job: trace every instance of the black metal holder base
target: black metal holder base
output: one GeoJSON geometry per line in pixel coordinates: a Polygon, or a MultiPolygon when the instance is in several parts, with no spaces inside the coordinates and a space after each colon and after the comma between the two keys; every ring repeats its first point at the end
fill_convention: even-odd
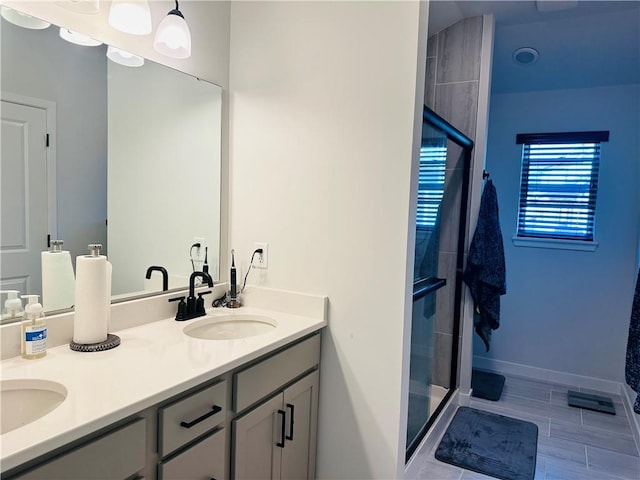
{"type": "Polygon", "coordinates": [[[88,353],[89,352],[97,352],[109,350],[114,348],[120,345],[121,339],[116,335],[112,334],[108,334],[107,338],[105,341],[92,344],[82,344],[71,341],[69,345],[71,350],[75,351],[88,353]]]}

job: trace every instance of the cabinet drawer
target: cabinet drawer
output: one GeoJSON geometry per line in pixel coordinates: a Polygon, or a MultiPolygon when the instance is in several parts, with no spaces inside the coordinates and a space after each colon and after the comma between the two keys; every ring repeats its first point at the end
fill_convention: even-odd
{"type": "Polygon", "coordinates": [[[159,409],[158,414],[159,430],[158,439],[160,456],[164,457],[182,446],[215,427],[225,420],[227,412],[227,381],[222,381],[178,400],[171,404],[159,409]]]}
{"type": "Polygon", "coordinates": [[[235,392],[234,397],[235,411],[238,413],[262,398],[277,390],[288,382],[319,364],[320,350],[320,335],[318,334],[259,363],[235,374],[234,379],[235,392]]]}
{"type": "Polygon", "coordinates": [[[158,467],[158,480],[200,480],[204,478],[208,479],[223,480],[226,478],[226,469],[225,430],[221,429],[212,435],[199,442],[180,454],[165,462],[161,463],[158,467]]]}
{"type": "Polygon", "coordinates": [[[68,480],[115,479],[126,479],[145,468],[145,429],[146,421],[140,418],[132,423],[113,432],[96,439],[61,456],[16,478],[23,480],[62,479],[68,480]]]}

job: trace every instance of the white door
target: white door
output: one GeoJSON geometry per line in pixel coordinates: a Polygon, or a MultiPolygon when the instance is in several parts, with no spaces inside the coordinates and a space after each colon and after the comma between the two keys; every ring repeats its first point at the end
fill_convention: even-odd
{"type": "Polygon", "coordinates": [[[41,259],[40,252],[47,249],[48,220],[46,146],[47,114],[45,109],[22,105],[2,100],[1,104],[0,211],[1,215],[0,236],[0,285],[3,290],[18,290],[23,294],[30,293],[41,294],[41,259]]]}

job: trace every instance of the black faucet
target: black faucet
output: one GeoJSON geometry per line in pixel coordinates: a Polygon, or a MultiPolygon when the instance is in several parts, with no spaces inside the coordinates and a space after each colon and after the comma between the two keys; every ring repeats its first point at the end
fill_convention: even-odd
{"type": "Polygon", "coordinates": [[[213,287],[213,281],[210,275],[205,272],[197,271],[190,274],[189,285],[189,295],[187,298],[186,313],[187,319],[193,318],[205,315],[205,311],[203,295],[207,293],[212,293],[209,291],[198,294],[198,298],[196,301],[194,290],[195,292],[195,279],[199,277],[202,278],[203,282],[206,282],[209,287],[213,287]]]}
{"type": "Polygon", "coordinates": [[[150,266],[147,270],[146,275],[146,279],[150,279],[153,271],[156,271],[161,272],[163,279],[163,284],[162,291],[167,291],[168,289],[168,273],[166,269],[164,267],[160,266],[150,266]]]}
{"type": "Polygon", "coordinates": [[[198,293],[198,298],[195,297],[195,279],[199,277],[205,281],[209,287],[213,287],[214,282],[209,274],[205,272],[196,271],[190,275],[189,284],[189,294],[185,304],[184,300],[184,296],[169,299],[169,302],[178,301],[178,308],[175,320],[180,321],[188,320],[206,315],[205,308],[205,302],[203,296],[212,292],[210,290],[198,293]]]}

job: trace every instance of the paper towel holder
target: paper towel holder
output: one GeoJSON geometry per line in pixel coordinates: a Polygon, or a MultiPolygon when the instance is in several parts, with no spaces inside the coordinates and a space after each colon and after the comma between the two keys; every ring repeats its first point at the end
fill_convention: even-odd
{"type": "Polygon", "coordinates": [[[72,340],[69,345],[70,349],[74,351],[83,352],[97,352],[109,350],[114,348],[120,345],[121,341],[120,337],[116,335],[109,333],[106,340],[104,341],[92,344],[83,344],[77,343],[72,340]]]}
{"type": "MultiPolygon", "coordinates": [[[[107,333],[107,337],[105,340],[95,343],[80,343],[73,340],[73,338],[69,345],[71,350],[81,352],[98,352],[112,349],[120,345],[121,341],[120,337],[111,333],[107,333]]],[[[90,253],[89,257],[99,257],[102,244],[89,244],[88,249],[90,253]]]]}
{"type": "Polygon", "coordinates": [[[62,251],[62,247],[65,241],[61,240],[51,240],[49,246],[50,250],[49,251],[53,253],[63,252],[62,251]]]}

